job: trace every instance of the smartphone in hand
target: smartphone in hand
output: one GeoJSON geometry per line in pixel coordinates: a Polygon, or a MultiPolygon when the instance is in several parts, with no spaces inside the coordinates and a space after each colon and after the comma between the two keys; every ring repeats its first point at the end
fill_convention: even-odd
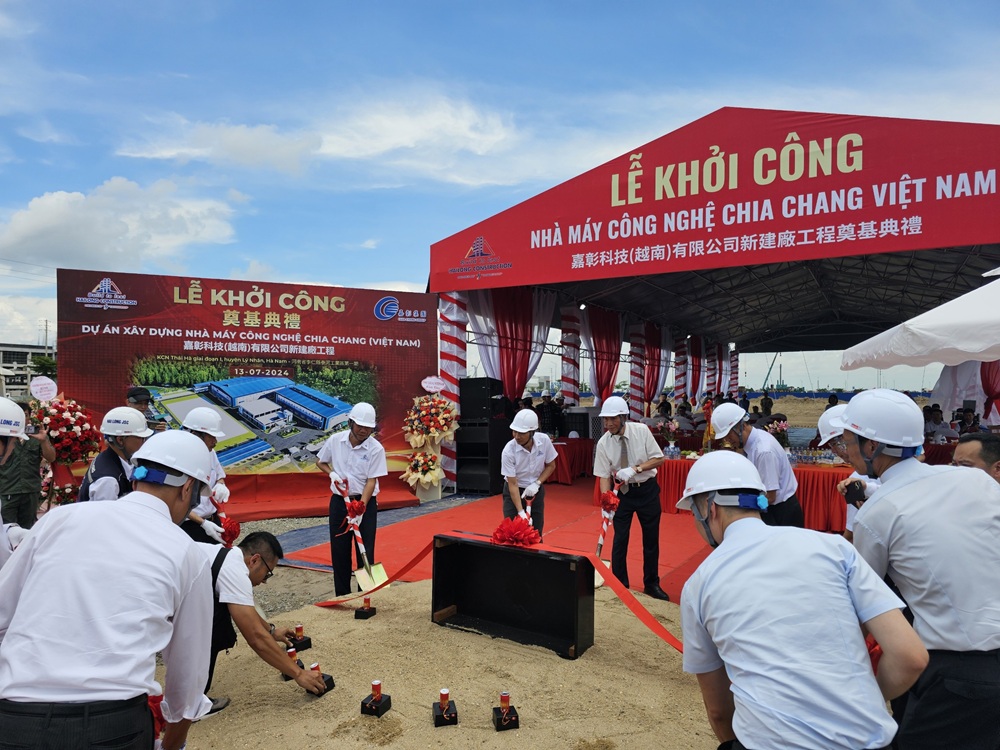
{"type": "Polygon", "coordinates": [[[849,483],[846,488],[845,499],[846,503],[855,503],[864,502],[866,498],[863,484],[860,480],[856,480],[849,483]]]}

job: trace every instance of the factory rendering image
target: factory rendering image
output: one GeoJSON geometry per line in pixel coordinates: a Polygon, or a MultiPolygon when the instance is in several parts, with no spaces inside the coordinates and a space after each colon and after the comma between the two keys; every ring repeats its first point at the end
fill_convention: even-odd
{"type": "Polygon", "coordinates": [[[301,385],[285,377],[243,377],[195,384],[194,393],[203,393],[207,391],[211,398],[225,407],[238,409],[240,415],[259,429],[268,432],[292,424],[293,417],[316,429],[326,431],[333,429],[346,421],[351,405],[307,386],[301,385]]]}

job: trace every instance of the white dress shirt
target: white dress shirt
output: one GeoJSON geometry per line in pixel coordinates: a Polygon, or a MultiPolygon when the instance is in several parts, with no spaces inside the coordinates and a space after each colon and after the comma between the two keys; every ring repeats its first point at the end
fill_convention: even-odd
{"type": "MultiPolygon", "coordinates": [[[[214,448],[210,453],[212,468],[210,473],[208,486],[212,491],[218,481],[225,478],[226,474],[219,460],[214,448]]],[[[198,506],[194,509],[195,513],[202,518],[210,517],[216,513],[216,509],[211,500],[211,495],[207,496],[201,496],[201,501],[198,506]]]]}
{"type": "MultiPolygon", "coordinates": [[[[227,552],[217,578],[215,587],[220,603],[254,606],[253,589],[242,551],[239,547],[234,547],[227,552]]],[[[195,542],[206,556],[210,569],[213,564],[222,547],[217,544],[195,542]]]]}
{"type": "Polygon", "coordinates": [[[1000,648],[1000,485],[988,473],[976,468],[925,465],[913,458],[898,462],[881,474],[882,485],[860,509],[854,523],[854,545],[879,575],[889,574],[914,615],[913,627],[928,649],[959,651],[987,651],[1000,648]]]}
{"type": "MultiPolygon", "coordinates": [[[[120,486],[117,477],[105,476],[97,479],[90,485],[89,496],[89,501],[113,501],[119,499],[120,486]]],[[[130,463],[119,456],[119,460],[125,472],[126,477],[130,477],[134,467],[130,463]]]]}
{"type": "Polygon", "coordinates": [[[783,502],[797,492],[798,483],[784,449],[773,435],[762,429],[752,428],[744,446],[746,456],[758,470],[766,491],[776,491],[775,504],[783,502]]]}
{"type": "MultiPolygon", "coordinates": [[[[388,475],[385,449],[372,435],[355,447],[350,442],[350,430],[344,430],[333,435],[325,441],[317,456],[318,460],[331,466],[340,477],[348,480],[349,491],[350,495],[360,495],[368,479],[388,475]]],[[[378,495],[379,485],[376,479],[373,495],[378,495]]]]}
{"type": "Polygon", "coordinates": [[[161,651],[167,669],[162,710],[167,722],[199,718],[211,707],[203,692],[207,678],[212,615],[211,573],[204,555],[190,538],[171,521],[166,504],[143,492],[132,492],[116,503],[82,503],[55,508],[41,518],[0,572],[0,698],[18,702],[61,703],[125,700],[144,694],[161,694],[155,678],[156,653],[161,651]]]}
{"type": "MultiPolygon", "coordinates": [[[[625,443],[628,458],[626,466],[635,466],[655,458],[662,458],[663,454],[648,426],[635,422],[625,422],[624,437],[605,432],[598,442],[595,453],[594,476],[611,478],[622,468],[620,459],[623,439],[625,443]]],[[[635,475],[631,482],[640,483],[656,476],[657,472],[655,467],[635,475]]]]}
{"type": "Polygon", "coordinates": [[[524,488],[538,480],[546,464],[556,460],[557,453],[548,435],[537,430],[532,438],[533,444],[531,450],[527,450],[521,446],[513,439],[506,444],[501,454],[501,474],[504,478],[511,477],[516,477],[519,488],[524,488]]]}
{"type": "Polygon", "coordinates": [[[791,527],[769,527],[757,518],[743,518],[728,525],[723,540],[687,581],[681,595],[684,671],[700,675],[725,667],[735,702],[733,729],[742,743],[751,748],[853,750],[887,746],[897,732],[872,671],[860,624],[904,605],[842,537],[791,527]]]}

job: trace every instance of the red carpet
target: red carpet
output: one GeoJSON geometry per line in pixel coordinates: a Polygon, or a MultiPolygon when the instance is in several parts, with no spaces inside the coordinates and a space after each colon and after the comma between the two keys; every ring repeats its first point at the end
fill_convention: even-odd
{"type": "MultiPolygon", "coordinates": [[[[376,550],[378,560],[383,563],[390,576],[427,545],[435,534],[457,531],[491,536],[502,518],[500,496],[487,498],[378,529],[376,550]]],[[[571,550],[595,552],[601,524],[600,509],[592,505],[593,479],[582,477],[571,486],[546,484],[545,531],[544,541],[548,545],[571,550]]],[[[688,577],[711,550],[700,537],[689,514],[664,514],[661,519],[660,564],[661,585],[675,602],[679,601],[681,588],[688,577]]],[[[633,589],[642,590],[642,556],[641,533],[637,520],[633,519],[628,561],[630,583],[633,589]]],[[[320,544],[286,556],[286,560],[330,565],[329,544],[320,544]]],[[[429,554],[402,579],[409,581],[429,579],[432,575],[432,558],[429,554]]],[[[602,556],[609,561],[614,531],[609,527],[602,556]]]]}
{"type": "MultiPolygon", "coordinates": [[[[231,499],[225,509],[228,516],[240,522],[279,518],[327,516],[329,512],[330,491],[328,477],[318,472],[238,475],[229,475],[226,481],[232,493],[231,499]]],[[[419,501],[403,482],[387,478],[380,481],[379,506],[382,510],[419,505],[419,501]]]]}

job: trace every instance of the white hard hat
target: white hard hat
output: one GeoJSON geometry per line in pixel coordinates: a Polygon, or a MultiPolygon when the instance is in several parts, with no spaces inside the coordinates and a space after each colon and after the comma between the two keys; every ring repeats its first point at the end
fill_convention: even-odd
{"type": "Polygon", "coordinates": [[[203,441],[191,433],[179,430],[168,430],[155,434],[140,447],[131,457],[131,463],[137,467],[133,472],[133,479],[153,481],[155,469],[151,469],[141,466],[142,461],[152,462],[175,470],[186,477],[159,476],[157,483],[178,486],[183,485],[188,476],[202,483],[201,494],[206,495],[212,491],[209,482],[212,466],[210,453],[203,441]]]}
{"type": "Polygon", "coordinates": [[[221,438],[225,437],[225,433],[221,428],[221,416],[215,409],[208,407],[197,407],[188,412],[183,421],[182,427],[190,431],[205,433],[217,438],[221,438]]]}
{"type": "Polygon", "coordinates": [[[765,492],[764,485],[754,464],[747,458],[733,451],[722,450],[709,453],[699,458],[692,467],[687,477],[682,497],[677,503],[677,509],[690,510],[695,496],[707,492],[720,492],[725,494],[716,495],[713,501],[720,505],[740,506],[739,491],[757,495],[765,492]]]}
{"type": "Polygon", "coordinates": [[[911,398],[891,389],[871,389],[854,395],[847,404],[844,412],[831,420],[831,426],[840,428],[877,442],[896,447],[920,447],[924,441],[924,423],[922,411],[911,398]]]}
{"type": "Polygon", "coordinates": [[[823,446],[830,440],[843,434],[843,427],[838,424],[835,426],[832,422],[833,419],[840,417],[847,408],[847,404],[840,404],[824,411],[818,421],[819,441],[818,445],[823,446]]]}
{"type": "Polygon", "coordinates": [[[360,402],[354,405],[349,414],[349,419],[359,426],[374,428],[376,427],[376,415],[374,407],[370,404],[365,402],[360,402]]]}
{"type": "Polygon", "coordinates": [[[541,397],[551,397],[551,391],[547,389],[541,391],[541,397]]]}
{"type": "Polygon", "coordinates": [[[602,406],[599,416],[602,417],[627,416],[630,411],[628,404],[622,397],[616,396],[610,396],[605,401],[602,406]]]}
{"type": "Polygon", "coordinates": [[[539,426],[538,415],[530,409],[523,409],[517,412],[510,426],[511,430],[522,433],[538,430],[539,426]]]}
{"type": "Polygon", "coordinates": [[[139,411],[130,407],[117,407],[108,411],[102,420],[101,429],[102,434],[110,436],[129,436],[148,437],[154,433],[147,425],[145,416],[139,411]]]}
{"type": "Polygon", "coordinates": [[[711,422],[715,435],[716,440],[724,437],[737,425],[747,420],[748,416],[746,410],[733,403],[727,402],[719,405],[712,412],[711,422]]]}
{"type": "Polygon", "coordinates": [[[0,436],[24,438],[25,416],[24,410],[16,402],[4,397],[0,397],[0,436]]]}

